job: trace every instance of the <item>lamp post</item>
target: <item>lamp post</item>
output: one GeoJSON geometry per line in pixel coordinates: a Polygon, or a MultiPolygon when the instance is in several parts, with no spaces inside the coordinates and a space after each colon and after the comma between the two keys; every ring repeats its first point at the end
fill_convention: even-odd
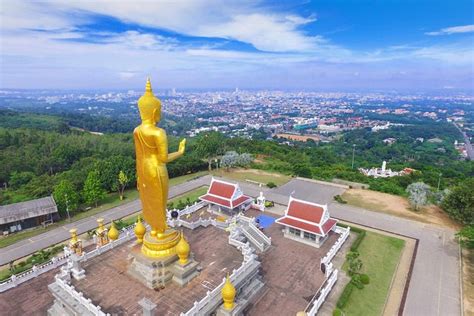
{"type": "Polygon", "coordinates": [[[68,202],[68,197],[67,193],[65,193],[66,205],[66,210],[68,218],[69,223],[70,221],[70,216],[68,202]]]}
{"type": "Polygon", "coordinates": [[[355,168],[354,167],[355,150],[355,146],[357,145],[353,144],[352,159],[352,164],[351,169],[355,168]]]}

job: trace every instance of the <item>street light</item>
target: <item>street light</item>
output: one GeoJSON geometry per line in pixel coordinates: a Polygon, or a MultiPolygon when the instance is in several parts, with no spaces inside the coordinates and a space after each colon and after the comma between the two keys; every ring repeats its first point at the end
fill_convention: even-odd
{"type": "Polygon", "coordinates": [[[355,146],[357,145],[353,144],[352,160],[352,164],[351,169],[355,168],[354,167],[354,163],[355,151],[355,146]]]}
{"type": "Polygon", "coordinates": [[[66,203],[66,210],[68,218],[69,223],[70,221],[70,216],[68,202],[68,197],[67,193],[65,193],[66,203]]]}

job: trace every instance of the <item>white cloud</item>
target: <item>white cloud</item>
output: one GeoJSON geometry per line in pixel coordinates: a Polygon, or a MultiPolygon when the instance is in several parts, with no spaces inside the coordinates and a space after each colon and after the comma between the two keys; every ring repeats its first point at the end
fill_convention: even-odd
{"type": "Polygon", "coordinates": [[[474,25],[470,24],[472,25],[456,26],[452,27],[444,28],[438,31],[431,32],[427,32],[424,34],[432,36],[444,35],[448,35],[460,33],[469,33],[474,32],[474,25]]]}
{"type": "Polygon", "coordinates": [[[198,27],[196,33],[202,36],[208,36],[232,39],[251,44],[256,48],[263,51],[275,52],[298,51],[310,51],[315,48],[318,42],[323,42],[322,37],[314,36],[307,36],[298,31],[298,27],[313,21],[315,19],[307,19],[296,16],[286,16],[268,15],[256,13],[254,14],[242,14],[234,16],[228,21],[215,25],[203,25],[198,27]]]}

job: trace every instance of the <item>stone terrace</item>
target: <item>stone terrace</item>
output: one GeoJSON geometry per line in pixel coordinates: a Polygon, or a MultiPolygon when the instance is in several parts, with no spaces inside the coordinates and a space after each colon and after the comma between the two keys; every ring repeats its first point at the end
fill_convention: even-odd
{"type": "Polygon", "coordinates": [[[133,245],[129,243],[110,251],[87,262],[83,265],[86,272],[86,278],[79,281],[74,281],[73,285],[94,303],[101,306],[105,312],[113,314],[141,314],[141,308],[137,303],[144,297],[148,298],[157,304],[156,315],[176,315],[191,308],[194,302],[203,298],[208,290],[212,290],[220,283],[227,272],[231,272],[242,264],[243,258],[239,250],[228,244],[228,233],[212,226],[205,228],[198,228],[192,231],[184,229],[185,235],[197,260],[203,268],[200,275],[194,279],[186,286],[182,288],[171,282],[165,289],[156,291],[147,288],[127,274],[127,268],[129,264],[128,256],[133,245]]]}
{"type": "Polygon", "coordinates": [[[10,316],[19,315],[46,315],[48,309],[53,303],[54,299],[47,287],[50,284],[54,282],[54,275],[59,272],[59,268],[47,272],[18,286],[0,294],[0,314],[10,316]]]}
{"type": "MultiPolygon", "coordinates": [[[[275,223],[264,230],[264,233],[272,238],[272,246],[264,253],[259,255],[259,259],[262,263],[262,273],[266,286],[263,295],[249,311],[248,315],[294,315],[299,311],[304,310],[307,305],[316,292],[322,285],[325,279],[324,275],[320,270],[320,261],[326,254],[339,236],[338,234],[331,232],[328,238],[320,249],[313,247],[283,237],[282,226],[275,223]]],[[[274,216],[267,212],[263,213],[253,210],[246,211],[246,216],[257,216],[260,214],[264,214],[268,216],[274,216]]]]}

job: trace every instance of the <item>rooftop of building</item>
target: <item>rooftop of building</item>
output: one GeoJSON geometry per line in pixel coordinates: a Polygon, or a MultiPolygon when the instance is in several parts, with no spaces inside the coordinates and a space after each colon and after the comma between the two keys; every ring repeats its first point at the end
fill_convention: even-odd
{"type": "Polygon", "coordinates": [[[5,224],[26,219],[49,214],[56,213],[57,209],[56,204],[52,196],[41,198],[33,200],[6,205],[0,206],[0,224],[5,224]]]}

